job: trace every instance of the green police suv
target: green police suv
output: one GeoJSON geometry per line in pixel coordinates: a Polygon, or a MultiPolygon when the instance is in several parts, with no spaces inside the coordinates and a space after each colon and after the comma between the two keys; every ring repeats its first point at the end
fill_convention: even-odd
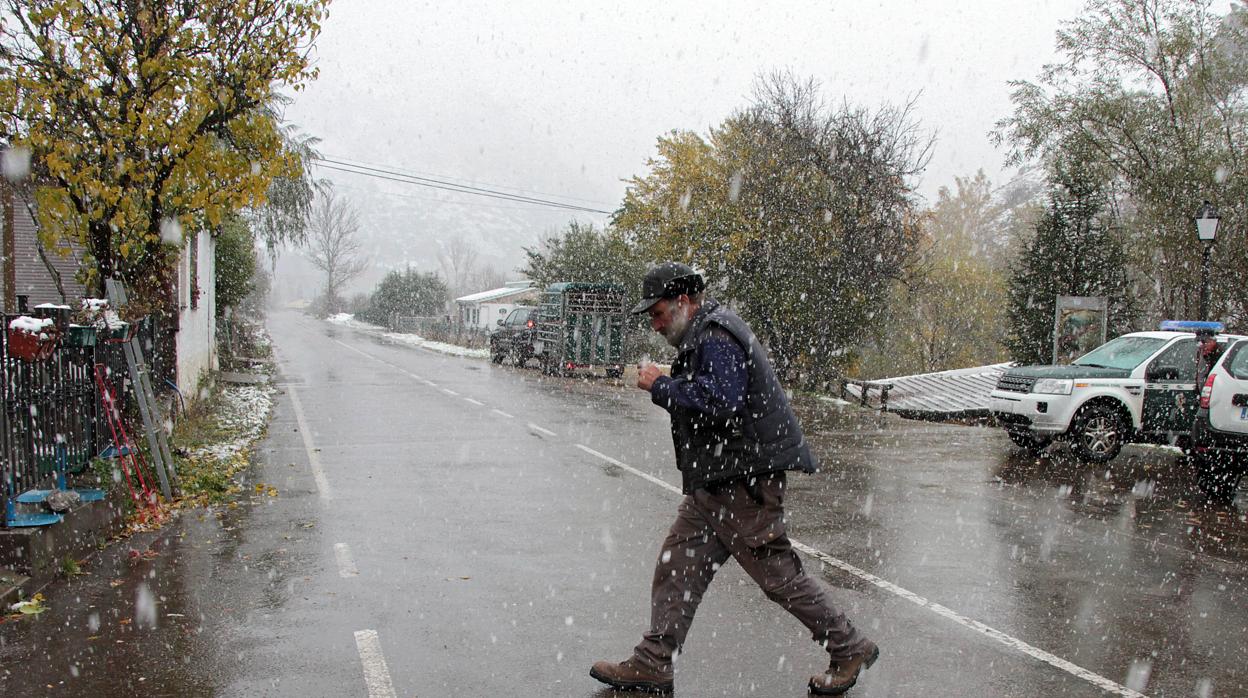
{"type": "Polygon", "coordinates": [[[1006,429],[1011,439],[1020,446],[1038,452],[1056,438],[1067,439],[1074,454],[1084,462],[1101,463],[1114,459],[1125,443],[1138,442],[1188,444],[1199,401],[1198,381],[1199,361],[1196,331],[1212,331],[1221,348],[1244,337],[1222,334],[1220,323],[1163,322],[1159,331],[1127,333],[1106,343],[1067,365],[1011,367],[999,380],[990,397],[990,408],[998,424],[1006,429]]]}

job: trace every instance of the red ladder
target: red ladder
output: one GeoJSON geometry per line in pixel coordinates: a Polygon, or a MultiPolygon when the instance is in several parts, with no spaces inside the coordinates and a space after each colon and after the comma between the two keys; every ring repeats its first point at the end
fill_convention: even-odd
{"type": "Polygon", "coordinates": [[[100,392],[101,399],[112,435],[117,460],[125,476],[130,495],[138,510],[142,511],[146,508],[154,508],[157,502],[157,495],[148,483],[144,475],[147,464],[129,436],[123,423],[114,392],[106,379],[107,367],[101,363],[97,363],[94,368],[95,379],[100,392]],[[136,479],[138,484],[137,492],[135,485],[136,479]]]}

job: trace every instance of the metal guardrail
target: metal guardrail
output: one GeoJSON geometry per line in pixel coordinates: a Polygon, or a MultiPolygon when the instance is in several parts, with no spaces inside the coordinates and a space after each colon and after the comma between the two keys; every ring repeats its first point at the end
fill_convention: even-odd
{"type": "MultiPolygon", "coordinates": [[[[90,347],[67,346],[63,340],[46,360],[29,362],[10,355],[7,332],[0,328],[0,472],[3,484],[4,511],[9,511],[16,496],[33,489],[50,489],[57,484],[58,470],[65,469],[71,474],[82,472],[111,442],[111,435],[104,416],[94,375],[94,365],[104,363],[115,394],[125,396],[131,389],[121,345],[98,342],[90,347]]],[[[140,336],[147,345],[151,345],[151,328],[148,324],[140,336]]],[[[15,315],[0,315],[5,329],[15,315]]],[[[5,519],[0,515],[0,527],[5,519]]]]}
{"type": "Polygon", "coordinates": [[[879,395],[878,408],[884,412],[888,412],[888,398],[890,390],[894,387],[891,383],[887,383],[849,379],[840,379],[840,399],[848,401],[852,398],[864,407],[870,407],[869,400],[871,389],[877,390],[879,395]],[[859,394],[855,395],[848,390],[850,385],[858,386],[859,394]]]}

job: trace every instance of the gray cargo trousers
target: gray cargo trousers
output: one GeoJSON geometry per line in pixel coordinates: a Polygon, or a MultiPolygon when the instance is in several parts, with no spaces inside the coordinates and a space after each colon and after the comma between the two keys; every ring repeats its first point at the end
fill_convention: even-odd
{"type": "Polygon", "coordinates": [[[834,660],[846,659],[862,648],[867,639],[835,608],[819,583],[805,574],[803,567],[785,532],[783,502],[786,478],[783,471],[763,475],[751,481],[739,480],[708,489],[698,489],[685,497],[663,545],[653,576],[650,627],[635,650],[637,660],[654,669],[670,672],[673,655],[682,647],[699,604],[714,575],[731,555],[770,598],[798,619],[812,634],[814,641],[824,646],[834,660]]]}

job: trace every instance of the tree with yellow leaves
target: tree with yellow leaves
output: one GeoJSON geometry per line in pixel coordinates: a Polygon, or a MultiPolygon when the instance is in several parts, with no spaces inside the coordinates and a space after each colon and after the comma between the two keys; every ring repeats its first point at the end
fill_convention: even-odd
{"type": "Polygon", "coordinates": [[[100,291],[106,278],[120,277],[140,300],[157,306],[168,299],[169,272],[181,241],[180,231],[217,227],[231,212],[260,203],[275,176],[299,176],[300,160],[284,148],[279,125],[266,107],[278,89],[299,90],[317,75],[308,55],[326,12],[325,0],[0,0],[0,135],[15,152],[29,153],[41,234],[50,246],[73,240],[86,248],[90,264],[85,282],[100,291]]]}
{"type": "Polygon", "coordinates": [[[658,140],[658,156],[648,161],[649,173],[630,179],[624,200],[612,223],[650,260],[677,259],[701,268],[715,297],[735,305],[770,351],[775,368],[784,382],[803,387],[822,388],[854,367],[857,350],[884,320],[889,287],[906,276],[917,260],[921,232],[913,179],[925,168],[932,141],[914,120],[910,104],[871,111],[849,105],[833,106],[823,100],[818,83],[780,72],[758,80],[754,101],[703,136],[680,130],[658,140]]]}

